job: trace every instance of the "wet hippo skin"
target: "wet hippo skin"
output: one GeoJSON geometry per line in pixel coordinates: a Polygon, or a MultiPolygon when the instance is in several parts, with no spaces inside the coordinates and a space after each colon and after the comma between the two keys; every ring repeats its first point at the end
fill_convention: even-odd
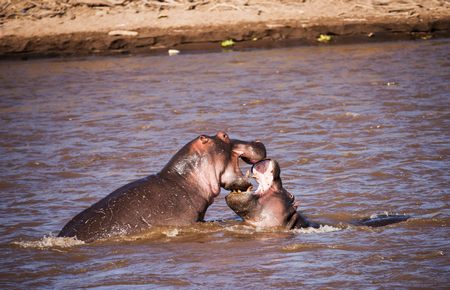
{"type": "Polygon", "coordinates": [[[60,237],[74,237],[87,242],[115,236],[138,233],[154,226],[180,226],[189,225],[202,220],[208,207],[219,193],[221,187],[230,190],[245,190],[252,185],[247,178],[243,175],[239,167],[240,158],[251,165],[265,158],[266,154],[265,146],[260,141],[250,142],[230,139],[226,133],[220,131],[214,136],[201,135],[188,143],[176,153],[160,172],[124,185],[77,215],[65,225],[59,234],[60,237]]]}

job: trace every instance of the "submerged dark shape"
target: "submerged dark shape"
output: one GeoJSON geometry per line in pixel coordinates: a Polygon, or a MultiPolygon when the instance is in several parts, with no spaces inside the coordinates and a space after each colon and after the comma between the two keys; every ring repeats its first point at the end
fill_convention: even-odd
{"type": "Polygon", "coordinates": [[[411,216],[410,215],[394,214],[390,214],[387,213],[383,214],[379,214],[353,222],[354,225],[363,226],[376,227],[380,227],[395,223],[396,223],[408,220],[411,216]]]}
{"type": "Polygon", "coordinates": [[[138,233],[153,226],[178,226],[189,225],[203,220],[206,211],[220,191],[220,187],[230,190],[245,190],[252,185],[242,173],[239,167],[239,157],[251,165],[267,157],[264,144],[258,141],[250,142],[230,139],[226,133],[220,131],[214,136],[201,135],[187,144],[177,152],[159,173],[137,180],[121,187],[77,215],[63,227],[58,236],[63,237],[76,237],[80,240],[90,242],[99,239],[122,235],[138,233]]]}
{"type": "MultiPolygon", "coordinates": [[[[298,205],[295,201],[295,197],[283,188],[280,175],[281,171],[277,161],[269,159],[265,159],[254,164],[252,168],[252,173],[258,184],[257,190],[252,192],[250,187],[246,192],[237,191],[233,191],[226,196],[226,201],[229,207],[247,223],[257,227],[282,227],[286,229],[290,229],[311,227],[318,228],[320,224],[310,221],[297,210],[298,205]]],[[[407,220],[411,216],[403,215],[396,215],[384,214],[374,216],[353,222],[356,225],[375,227],[383,226],[407,220]]]]}

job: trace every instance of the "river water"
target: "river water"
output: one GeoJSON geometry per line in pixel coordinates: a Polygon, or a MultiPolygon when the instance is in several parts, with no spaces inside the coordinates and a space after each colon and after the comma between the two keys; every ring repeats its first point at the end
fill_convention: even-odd
{"type": "Polygon", "coordinates": [[[303,47],[266,50],[163,56],[141,56],[0,62],[0,288],[178,288],[340,288],[446,288],[450,282],[450,177],[450,40],[441,40],[333,46],[303,47]],[[311,219],[329,225],[318,230],[284,231],[258,230],[245,226],[226,205],[224,190],[207,212],[206,222],[189,228],[161,228],[139,236],[86,244],[54,237],[66,222],[76,214],[123,184],[159,171],[176,151],[199,134],[212,135],[223,129],[233,138],[264,141],[270,157],[279,160],[285,188],[296,195],[303,213],[311,219]],[[409,214],[414,217],[406,222],[379,228],[356,227],[347,225],[353,220],[384,212],[409,214]]]}

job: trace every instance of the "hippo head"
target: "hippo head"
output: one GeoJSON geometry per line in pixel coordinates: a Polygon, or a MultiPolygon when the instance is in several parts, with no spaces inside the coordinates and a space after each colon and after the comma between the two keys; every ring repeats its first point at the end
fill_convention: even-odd
{"type": "Polygon", "coordinates": [[[252,188],[244,192],[238,191],[233,191],[226,196],[226,201],[229,207],[247,223],[257,227],[283,227],[292,228],[298,219],[298,215],[296,211],[297,206],[294,202],[294,196],[283,188],[280,176],[280,167],[276,160],[265,159],[254,164],[251,171],[258,184],[256,191],[252,191],[252,188]]]}
{"type": "Polygon", "coordinates": [[[169,162],[160,173],[163,176],[170,177],[176,175],[176,178],[182,177],[191,184],[194,184],[207,194],[215,196],[220,193],[220,187],[230,190],[247,190],[251,185],[248,177],[244,176],[239,166],[239,158],[249,164],[253,164],[265,158],[266,154],[265,146],[260,141],[252,141],[250,142],[232,139],[225,132],[219,132],[214,136],[201,135],[184,146],[169,162]]]}

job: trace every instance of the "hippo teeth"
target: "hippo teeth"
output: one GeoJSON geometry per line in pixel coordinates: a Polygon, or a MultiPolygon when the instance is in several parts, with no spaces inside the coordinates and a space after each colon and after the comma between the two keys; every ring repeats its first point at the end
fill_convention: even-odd
{"type": "Polygon", "coordinates": [[[241,189],[235,189],[230,192],[232,193],[238,193],[238,194],[251,192],[253,190],[253,186],[248,187],[245,191],[243,191],[239,190],[241,189]]]}

